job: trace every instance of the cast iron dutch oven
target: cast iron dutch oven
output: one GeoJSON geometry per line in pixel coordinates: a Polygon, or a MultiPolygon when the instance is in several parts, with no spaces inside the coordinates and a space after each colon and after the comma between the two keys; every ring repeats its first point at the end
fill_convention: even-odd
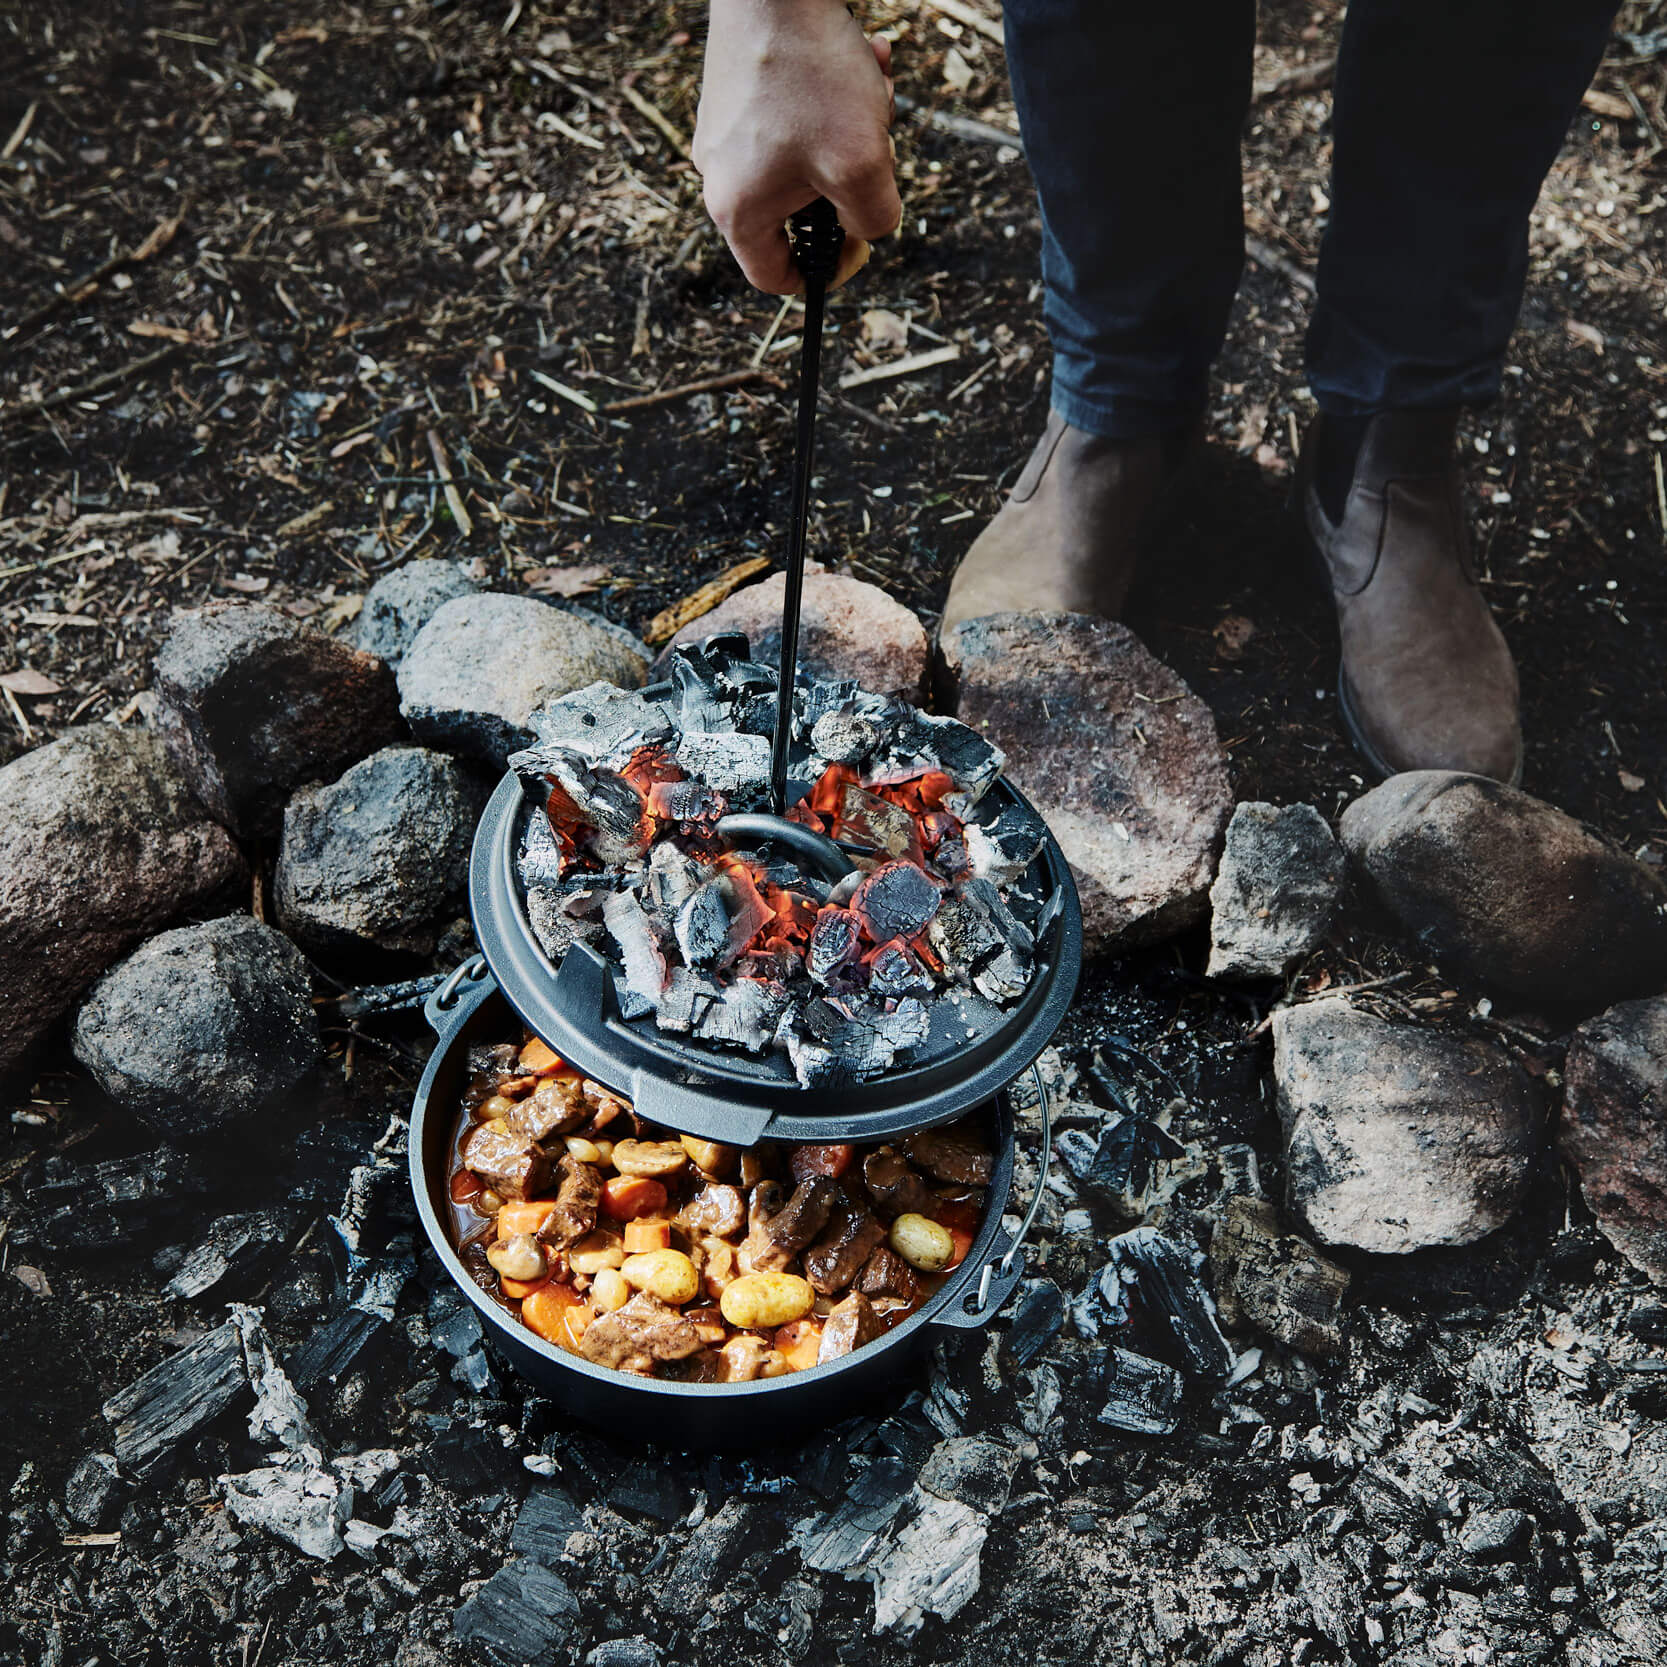
{"type": "MultiPolygon", "coordinates": [[[[470,903],[482,955],[458,968],[424,1009],[439,1037],[416,1095],[410,1134],[410,1168],[417,1209],[435,1252],[515,1367],[576,1417],[685,1448],[757,1447],[785,1441],[848,1417],[863,1397],[893,1379],[943,1330],[979,1328],[996,1313],[1023,1275],[1021,1249],[1042,1198],[1041,1181],[1013,1238],[1001,1226],[1015,1171],[1015,1118],[1006,1090],[1051,1039],[1073,997],[1081,958],[1081,912],[1069,868],[1050,834],[1029,876],[1045,904],[1036,922],[1036,973],[1027,992],[1010,1010],[939,1000],[933,1033],[909,1063],[868,1082],[803,1089],[778,1057],[755,1059],[659,1032],[653,1020],[622,1017],[609,962],[582,944],[552,963],[532,931],[515,866],[531,805],[512,771],[502,782],[482,815],[471,858],[470,903]],[[837,1361],[777,1378],[730,1385],[680,1383],[612,1371],[544,1341],[474,1284],[452,1243],[448,1169],[471,1045],[509,1039],[522,1022],[587,1075],[629,1100],[643,1117],[675,1131],[744,1146],[763,1138],[814,1142],[881,1141],[973,1112],[984,1119],[996,1157],[986,1212],[969,1255],[921,1307],[884,1336],[837,1361]]],[[[806,850],[804,828],[755,817],[746,833],[806,850]]],[[[1050,1107],[1038,1072],[1044,1159],[1051,1148],[1050,1107]]],[[[999,780],[990,792],[1022,803],[1016,788],[999,780]]],[[[829,841],[830,861],[847,861],[829,841]]]]}

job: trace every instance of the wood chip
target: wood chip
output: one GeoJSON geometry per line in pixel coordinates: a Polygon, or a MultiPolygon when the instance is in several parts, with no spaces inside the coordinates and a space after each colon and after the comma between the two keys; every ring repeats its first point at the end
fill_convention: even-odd
{"type": "Polygon", "coordinates": [[[999,45],[1005,45],[1003,25],[999,19],[995,19],[961,0],[928,0],[932,8],[982,34],[999,45]]]}
{"type": "Polygon", "coordinates": [[[76,614],[37,611],[24,614],[22,622],[25,626],[60,627],[67,626],[89,629],[99,629],[103,623],[98,619],[76,614]]]}
{"type": "Polygon", "coordinates": [[[277,538],[288,538],[300,536],[313,530],[331,514],[335,507],[332,501],[325,501],[310,508],[281,525],[276,532],[277,538]]]}
{"type": "Polygon", "coordinates": [[[603,414],[614,414],[648,408],[701,393],[721,391],[751,384],[763,384],[779,389],[784,386],[780,378],[769,372],[750,368],[720,374],[667,388],[611,402],[601,407],[603,414]]]}
{"type": "Polygon", "coordinates": [[[1590,112],[1612,120],[1631,120],[1635,114],[1628,99],[1590,87],[1582,97],[1582,106],[1590,112]]]}
{"type": "Polygon", "coordinates": [[[737,563],[684,598],[658,613],[643,632],[643,640],[652,647],[669,640],[685,626],[709,612],[749,580],[769,569],[772,564],[768,557],[753,557],[737,563]]]}
{"type": "Polygon", "coordinates": [[[92,1532],[72,1534],[62,1537],[61,1546],[75,1548],[114,1547],[122,1543],[122,1534],[118,1530],[108,1532],[92,1532]]]}
{"type": "Polygon", "coordinates": [[[19,1281],[33,1294],[40,1297],[52,1297],[53,1291],[46,1274],[37,1268],[26,1264],[19,1264],[12,1270],[19,1281]]]}
{"type": "Polygon", "coordinates": [[[906,357],[902,359],[853,371],[841,378],[838,385],[842,391],[875,382],[907,376],[960,359],[961,347],[952,343],[939,348],[906,357]]]}
{"type": "Polygon", "coordinates": [[[684,136],[656,106],[639,92],[629,81],[621,82],[620,89],[627,101],[657,129],[683,160],[690,160],[689,142],[684,136]]]}
{"type": "Polygon", "coordinates": [[[465,538],[472,536],[473,524],[455,484],[445,447],[437,431],[430,429],[426,431],[427,441],[436,470],[443,484],[443,492],[454,521],[465,538]]]}
{"type": "Polygon", "coordinates": [[[37,670],[25,668],[0,675],[0,686],[13,693],[28,696],[42,697],[61,693],[63,687],[47,675],[37,670]]]}
{"type": "Polygon", "coordinates": [[[528,373],[531,379],[573,404],[588,414],[594,414],[598,408],[597,403],[587,395],[533,368],[528,373]]]}

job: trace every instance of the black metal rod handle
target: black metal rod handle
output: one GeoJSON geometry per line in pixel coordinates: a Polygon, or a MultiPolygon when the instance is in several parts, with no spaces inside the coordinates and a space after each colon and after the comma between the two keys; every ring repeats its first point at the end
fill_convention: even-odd
{"type": "Polygon", "coordinates": [[[777,711],[772,747],[771,784],[773,809],[778,816],[786,813],[787,774],[798,659],[809,498],[813,463],[816,404],[819,382],[821,340],[827,285],[836,271],[845,235],[832,202],[821,197],[790,219],[789,230],[795,261],[805,280],[804,310],[794,474],[782,620],[777,711]]]}

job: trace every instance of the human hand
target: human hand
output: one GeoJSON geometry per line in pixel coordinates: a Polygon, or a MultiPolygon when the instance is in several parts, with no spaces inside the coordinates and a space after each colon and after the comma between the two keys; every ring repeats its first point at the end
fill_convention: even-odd
{"type": "Polygon", "coordinates": [[[889,40],[867,38],[840,0],[712,0],[700,107],[692,151],[709,211],[753,286],[774,294],[794,294],[805,287],[792,258],[784,222],[821,195],[833,202],[847,235],[833,284],[840,284],[868,259],[868,241],[894,231],[902,217],[889,130],[893,111],[889,40]]]}

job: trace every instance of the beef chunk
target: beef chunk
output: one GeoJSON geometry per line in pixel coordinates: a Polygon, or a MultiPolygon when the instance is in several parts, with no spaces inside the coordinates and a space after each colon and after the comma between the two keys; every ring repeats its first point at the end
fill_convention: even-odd
{"type": "Polygon", "coordinates": [[[987,1145],[975,1135],[963,1121],[939,1128],[920,1131],[907,1137],[904,1143],[908,1157],[940,1181],[969,1186],[987,1186],[993,1173],[993,1157],[987,1145]]]}
{"type": "Polygon", "coordinates": [[[725,1183],[709,1183],[682,1209],[681,1218],[695,1238],[714,1236],[725,1238],[740,1234],[746,1226],[746,1207],[739,1189],[725,1183]]]}
{"type": "Polygon", "coordinates": [[[886,1296],[899,1298],[910,1304],[918,1302],[922,1293],[920,1283],[913,1268],[887,1244],[882,1243],[874,1251],[862,1269],[856,1283],[856,1289],[868,1297],[886,1296]]]}
{"type": "Polygon", "coordinates": [[[480,1176],[485,1185],[506,1199],[528,1199],[537,1197],[547,1184],[550,1176],[549,1159],[526,1135],[515,1130],[494,1128],[491,1124],[482,1124],[471,1131],[462,1148],[462,1164],[480,1176]]]}
{"type": "Polygon", "coordinates": [[[742,1249],[744,1271],[782,1271],[792,1259],[792,1252],[776,1246],[769,1235],[769,1224],[782,1209],[784,1197],[781,1185],[768,1179],[757,1182],[752,1191],[748,1208],[749,1235],[742,1249]]]}
{"type": "Polygon", "coordinates": [[[539,1237],[546,1243],[563,1249],[594,1229],[602,1193],[602,1180],[598,1168],[575,1159],[571,1154],[564,1154],[559,1164],[560,1184],[554,1207],[539,1230],[539,1237]]]}
{"type": "MultiPolygon", "coordinates": [[[[587,1133],[594,1134],[600,1133],[624,1115],[631,1115],[629,1106],[601,1084],[590,1079],[584,1079],[581,1090],[589,1117],[586,1127],[587,1133]]],[[[633,1118],[635,1134],[640,1137],[643,1132],[639,1122],[633,1118]]]]}
{"type": "Polygon", "coordinates": [[[866,1190],[883,1212],[892,1217],[906,1212],[925,1213],[929,1200],[929,1192],[923,1179],[900,1154],[889,1146],[879,1148],[868,1154],[863,1163],[863,1179],[866,1190]]]}
{"type": "Polygon", "coordinates": [[[849,1354],[880,1335],[882,1327],[872,1304],[867,1297],[859,1292],[852,1292],[833,1308],[824,1325],[817,1356],[818,1364],[849,1354]]]}
{"type": "Polygon", "coordinates": [[[591,1361],[611,1368],[647,1372],[655,1362],[683,1360],[698,1352],[704,1344],[697,1327],[682,1315],[647,1292],[640,1292],[614,1312],[601,1314],[585,1330],[581,1344],[582,1354],[591,1361]]]}
{"type": "Polygon", "coordinates": [[[517,1103],[507,1119],[512,1129],[522,1133],[548,1151],[556,1148],[561,1137],[576,1128],[590,1114],[574,1078],[549,1078],[542,1082],[532,1094],[517,1103]]]}
{"type": "Polygon", "coordinates": [[[843,1193],[838,1193],[826,1232],[804,1256],[805,1277],[819,1294],[832,1295],[850,1285],[886,1235],[885,1226],[865,1207],[855,1204],[843,1193]]]}
{"type": "Polygon", "coordinates": [[[799,1184],[784,1207],[767,1224],[766,1233],[771,1243],[790,1256],[799,1252],[821,1232],[840,1193],[835,1181],[818,1175],[799,1184]]]}

